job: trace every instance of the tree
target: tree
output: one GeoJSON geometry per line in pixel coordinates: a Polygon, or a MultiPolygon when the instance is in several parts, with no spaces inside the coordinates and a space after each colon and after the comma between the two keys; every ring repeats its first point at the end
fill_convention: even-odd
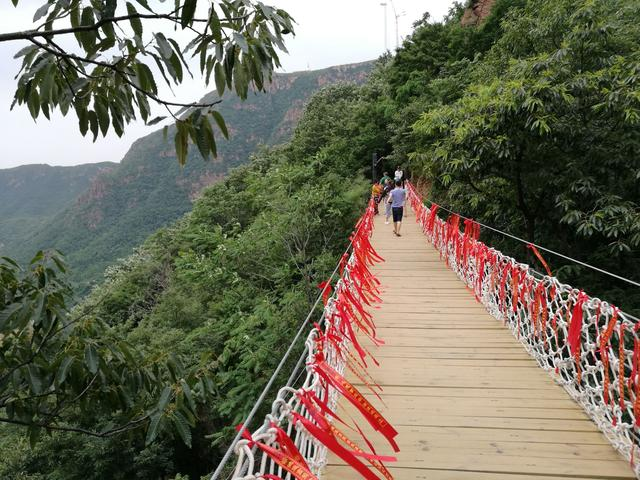
{"type": "MultiPolygon", "coordinates": [[[[505,34],[477,68],[485,78],[470,73],[475,80],[459,100],[425,112],[414,128],[419,144],[414,158],[434,184],[434,189],[440,200],[527,238],[612,268],[632,276],[638,260],[633,253],[640,245],[640,219],[637,190],[640,111],[638,45],[640,34],[631,2],[564,0],[537,2],[502,22],[505,34]]],[[[583,276],[581,284],[597,291],[603,281],[583,276]]]]}
{"type": "MultiPolygon", "coordinates": [[[[35,120],[41,113],[49,119],[51,110],[58,109],[64,116],[73,109],[78,117],[81,135],[91,132],[95,141],[101,132],[104,137],[111,127],[121,137],[127,124],[139,117],[150,126],[166,118],[152,115],[151,103],[163,107],[176,122],[175,146],[179,162],[185,163],[190,139],[205,159],[217,153],[211,119],[226,138],[228,134],[223,117],[212,107],[221,102],[226,89],[245,99],[250,88],[262,91],[270,81],[273,70],[280,65],[277,50],[285,51],[284,36],[293,32],[292,19],[285,11],[251,0],[230,0],[208,1],[206,8],[193,0],[177,0],[166,5],[149,4],[146,0],[119,1],[115,0],[48,0],[35,13],[33,22],[41,22],[28,31],[0,33],[0,42],[25,40],[30,43],[16,53],[15,58],[23,58],[13,105],[26,105],[35,120]],[[170,88],[181,84],[189,74],[192,78],[190,59],[197,59],[198,70],[208,84],[213,74],[219,99],[205,102],[179,102],[160,97],[158,85],[161,79],[170,88]],[[165,35],[168,26],[180,34],[174,38],[165,35]],[[75,47],[66,39],[75,37],[75,47]]],[[[15,7],[21,0],[12,0],[15,7]]]]}
{"type": "Polygon", "coordinates": [[[107,437],[132,431],[146,432],[146,442],[151,444],[160,431],[168,427],[189,446],[191,441],[190,427],[196,423],[197,405],[213,391],[206,360],[197,368],[191,368],[188,374],[177,356],[169,354],[146,357],[135,347],[119,338],[108,325],[87,311],[70,312],[67,303],[71,291],[64,279],[65,265],[56,253],[39,252],[24,271],[8,257],[0,260],[0,410],[0,422],[27,427],[31,444],[35,444],[43,431],[77,432],[96,437],[107,437]]]}

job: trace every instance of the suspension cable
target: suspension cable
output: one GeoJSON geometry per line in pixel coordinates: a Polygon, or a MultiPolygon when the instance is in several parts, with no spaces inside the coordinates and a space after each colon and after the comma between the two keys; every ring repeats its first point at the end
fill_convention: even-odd
{"type": "Polygon", "coordinates": [[[423,199],[423,201],[427,202],[451,214],[457,215],[461,218],[465,220],[475,221],[479,225],[487,229],[495,232],[506,237],[510,238],[527,245],[531,245],[541,250],[564,259],[617,279],[635,286],[640,287],[640,283],[592,265],[542,246],[526,240],[496,228],[460,214],[428,199],[423,199]]]}

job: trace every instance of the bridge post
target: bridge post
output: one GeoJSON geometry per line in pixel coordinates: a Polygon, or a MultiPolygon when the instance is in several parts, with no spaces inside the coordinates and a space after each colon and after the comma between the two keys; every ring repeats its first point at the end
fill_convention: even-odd
{"type": "Polygon", "coordinates": [[[377,152],[373,152],[372,157],[372,169],[371,173],[372,177],[372,183],[375,183],[376,181],[376,166],[378,162],[377,152]]]}

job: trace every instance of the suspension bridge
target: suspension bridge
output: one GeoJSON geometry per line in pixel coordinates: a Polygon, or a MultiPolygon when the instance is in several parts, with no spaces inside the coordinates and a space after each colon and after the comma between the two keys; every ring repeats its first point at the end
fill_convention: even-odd
{"type": "Polygon", "coordinates": [[[478,224],[454,216],[440,220],[437,205],[427,208],[410,185],[411,209],[406,209],[402,237],[396,238],[382,216],[374,217],[371,204],[352,235],[352,247],[334,273],[341,273],[339,281],[321,285],[325,307],[321,320],[308,334],[305,350],[287,385],[279,390],[271,412],[255,431],[241,428],[229,451],[236,455],[232,479],[336,479],[380,478],[445,480],[458,479],[528,480],[533,479],[636,479],[637,420],[640,416],[640,347],[635,320],[609,304],[559,282],[550,274],[542,275],[480,242],[478,224]]]}

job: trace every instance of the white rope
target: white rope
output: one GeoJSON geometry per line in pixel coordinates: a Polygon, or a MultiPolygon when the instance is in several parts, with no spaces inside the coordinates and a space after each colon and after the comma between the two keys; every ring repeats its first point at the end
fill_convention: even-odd
{"type": "MultiPolygon", "coordinates": [[[[477,224],[487,229],[506,237],[510,238],[526,245],[530,244],[541,250],[574,263],[581,265],[590,269],[632,285],[640,287],[640,283],[584,262],[574,258],[526,240],[481,222],[476,222],[477,224]]],[[[435,203],[427,199],[422,199],[432,205],[437,205],[439,209],[441,209],[451,214],[458,215],[461,219],[476,221],[464,216],[441,205],[435,203]]]]}
{"type": "MultiPolygon", "coordinates": [[[[640,442],[635,419],[640,420],[640,357],[640,340],[636,319],[604,301],[591,297],[551,276],[533,275],[529,266],[518,262],[472,237],[461,233],[456,221],[446,222],[437,217],[434,210],[425,206],[413,187],[408,184],[409,198],[416,213],[416,218],[428,239],[459,278],[475,293],[476,297],[495,318],[504,322],[529,353],[584,409],[618,451],[631,461],[640,442]],[[572,351],[567,343],[570,338],[569,331],[572,321],[578,322],[581,316],[582,323],[577,333],[579,348],[572,351]],[[573,321],[573,309],[580,303],[579,315],[573,321]]],[[[640,464],[633,465],[636,476],[640,477],[640,464]]]]}
{"type": "MultiPolygon", "coordinates": [[[[295,412],[308,419],[313,420],[299,399],[298,392],[312,392],[328,405],[330,410],[336,411],[338,399],[338,391],[330,386],[323,386],[320,376],[313,370],[312,365],[319,351],[317,339],[330,328],[341,331],[342,320],[335,307],[338,296],[346,290],[362,301],[350,272],[358,260],[352,252],[333,293],[326,303],[319,325],[325,332],[312,328],[305,341],[305,349],[287,384],[279,390],[273,403],[271,413],[266,416],[263,424],[251,434],[251,441],[237,435],[228,451],[236,454],[236,466],[231,478],[235,480],[262,480],[265,474],[275,475],[285,480],[289,480],[293,477],[261,450],[249,445],[259,442],[269,446],[277,445],[272,424],[282,428],[292,440],[314,475],[318,475],[326,464],[327,448],[313,437],[298,423],[294,421],[292,413],[295,412]],[[305,378],[299,388],[292,387],[303,374],[305,378]],[[307,365],[301,372],[297,372],[304,359],[307,365]]],[[[351,344],[345,335],[336,346],[331,342],[325,342],[322,351],[326,363],[340,374],[344,374],[347,360],[342,352],[347,352],[351,344]]],[[[358,233],[365,224],[371,229],[373,208],[371,202],[362,221],[352,238],[354,250],[358,248],[358,233]]],[[[252,411],[254,415],[276,375],[275,372],[252,411]]],[[[315,305],[298,333],[305,329],[315,309],[315,305]]],[[[225,465],[221,462],[211,480],[215,480],[225,465]]],[[[246,430],[249,421],[250,415],[244,425],[246,430]]],[[[339,264],[330,278],[338,271],[339,264]]],[[[282,366],[284,358],[277,370],[282,366]]]]}

